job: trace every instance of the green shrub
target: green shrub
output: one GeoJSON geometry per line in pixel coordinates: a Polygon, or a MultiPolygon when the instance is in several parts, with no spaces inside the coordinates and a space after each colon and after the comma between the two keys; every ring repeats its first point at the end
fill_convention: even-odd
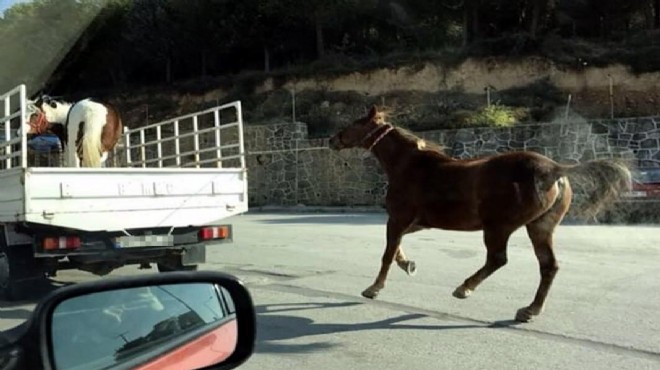
{"type": "Polygon", "coordinates": [[[510,127],[519,122],[521,118],[525,115],[525,112],[519,109],[497,104],[492,104],[481,109],[475,112],[465,120],[468,125],[479,126],[510,127]]]}

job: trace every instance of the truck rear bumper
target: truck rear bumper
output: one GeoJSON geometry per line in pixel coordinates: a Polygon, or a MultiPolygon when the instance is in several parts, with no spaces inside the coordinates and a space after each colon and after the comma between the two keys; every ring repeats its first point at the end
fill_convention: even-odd
{"type": "Polygon", "coordinates": [[[165,228],[133,230],[128,230],[126,234],[114,232],[97,232],[63,231],[55,229],[43,229],[35,233],[34,240],[35,257],[55,257],[88,256],[95,255],[103,257],[159,254],[194,249],[193,247],[211,244],[233,242],[233,230],[232,225],[221,224],[196,227],[177,228],[173,229],[165,228]],[[69,243],[70,238],[76,239],[77,242],[69,243]],[[215,235],[206,231],[216,231],[215,235]]]}
{"type": "Polygon", "coordinates": [[[44,225],[28,224],[0,225],[0,238],[4,239],[6,248],[27,252],[26,260],[38,261],[35,268],[52,276],[59,270],[78,269],[98,275],[105,275],[116,269],[126,265],[139,265],[143,268],[152,263],[157,263],[159,271],[169,271],[195,269],[197,264],[206,262],[206,246],[233,242],[233,229],[231,224],[222,224],[176,228],[166,227],[126,230],[122,232],[89,232],[49,227],[44,225]]]}
{"type": "MultiPolygon", "coordinates": [[[[177,256],[180,256],[183,264],[188,265],[202,263],[206,262],[206,244],[199,243],[191,245],[168,247],[119,248],[102,251],[91,251],[85,252],[81,251],[64,254],[40,253],[35,253],[35,258],[62,258],[66,257],[70,263],[77,264],[112,263],[117,263],[121,265],[137,264],[151,262],[155,262],[177,256]]],[[[64,260],[59,264],[65,266],[69,264],[64,260]]]]}

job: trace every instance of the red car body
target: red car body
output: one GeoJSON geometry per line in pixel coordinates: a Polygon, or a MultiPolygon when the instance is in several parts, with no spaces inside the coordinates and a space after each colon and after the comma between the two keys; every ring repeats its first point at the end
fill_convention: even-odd
{"type": "Polygon", "coordinates": [[[134,370],[167,370],[198,369],[217,364],[223,361],[227,358],[234,352],[237,341],[237,336],[238,330],[235,318],[234,319],[184,345],[165,354],[139,367],[134,370]]]}
{"type": "Polygon", "coordinates": [[[660,168],[643,168],[636,171],[633,176],[633,180],[632,191],[626,194],[625,197],[627,201],[645,201],[660,200],[660,168]]]}

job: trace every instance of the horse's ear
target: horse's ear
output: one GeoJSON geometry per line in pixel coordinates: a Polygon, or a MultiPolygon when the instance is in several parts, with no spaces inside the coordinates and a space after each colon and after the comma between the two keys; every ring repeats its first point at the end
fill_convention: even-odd
{"type": "Polygon", "coordinates": [[[378,111],[375,105],[373,105],[370,110],[368,114],[368,117],[370,120],[377,116],[378,111]]]}
{"type": "Polygon", "coordinates": [[[52,97],[48,95],[44,95],[43,97],[43,101],[44,103],[49,105],[51,108],[56,109],[57,107],[57,103],[52,97]]]}

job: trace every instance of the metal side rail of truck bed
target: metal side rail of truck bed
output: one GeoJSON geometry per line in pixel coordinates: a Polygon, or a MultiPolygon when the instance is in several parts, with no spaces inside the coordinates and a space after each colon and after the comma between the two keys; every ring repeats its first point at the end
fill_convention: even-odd
{"type": "Polygon", "coordinates": [[[248,211],[247,183],[241,102],[237,101],[190,114],[125,130],[122,139],[108,161],[112,166],[101,168],[75,168],[41,167],[29,162],[34,150],[29,144],[26,134],[27,110],[26,87],[21,85],[0,96],[5,111],[0,117],[0,170],[0,224],[3,235],[0,239],[0,294],[15,291],[15,283],[41,277],[45,272],[53,274],[59,269],[76,268],[102,275],[121,265],[157,263],[160,271],[194,268],[196,263],[204,262],[206,246],[221,241],[232,241],[231,226],[223,223],[223,219],[248,211]]]}

